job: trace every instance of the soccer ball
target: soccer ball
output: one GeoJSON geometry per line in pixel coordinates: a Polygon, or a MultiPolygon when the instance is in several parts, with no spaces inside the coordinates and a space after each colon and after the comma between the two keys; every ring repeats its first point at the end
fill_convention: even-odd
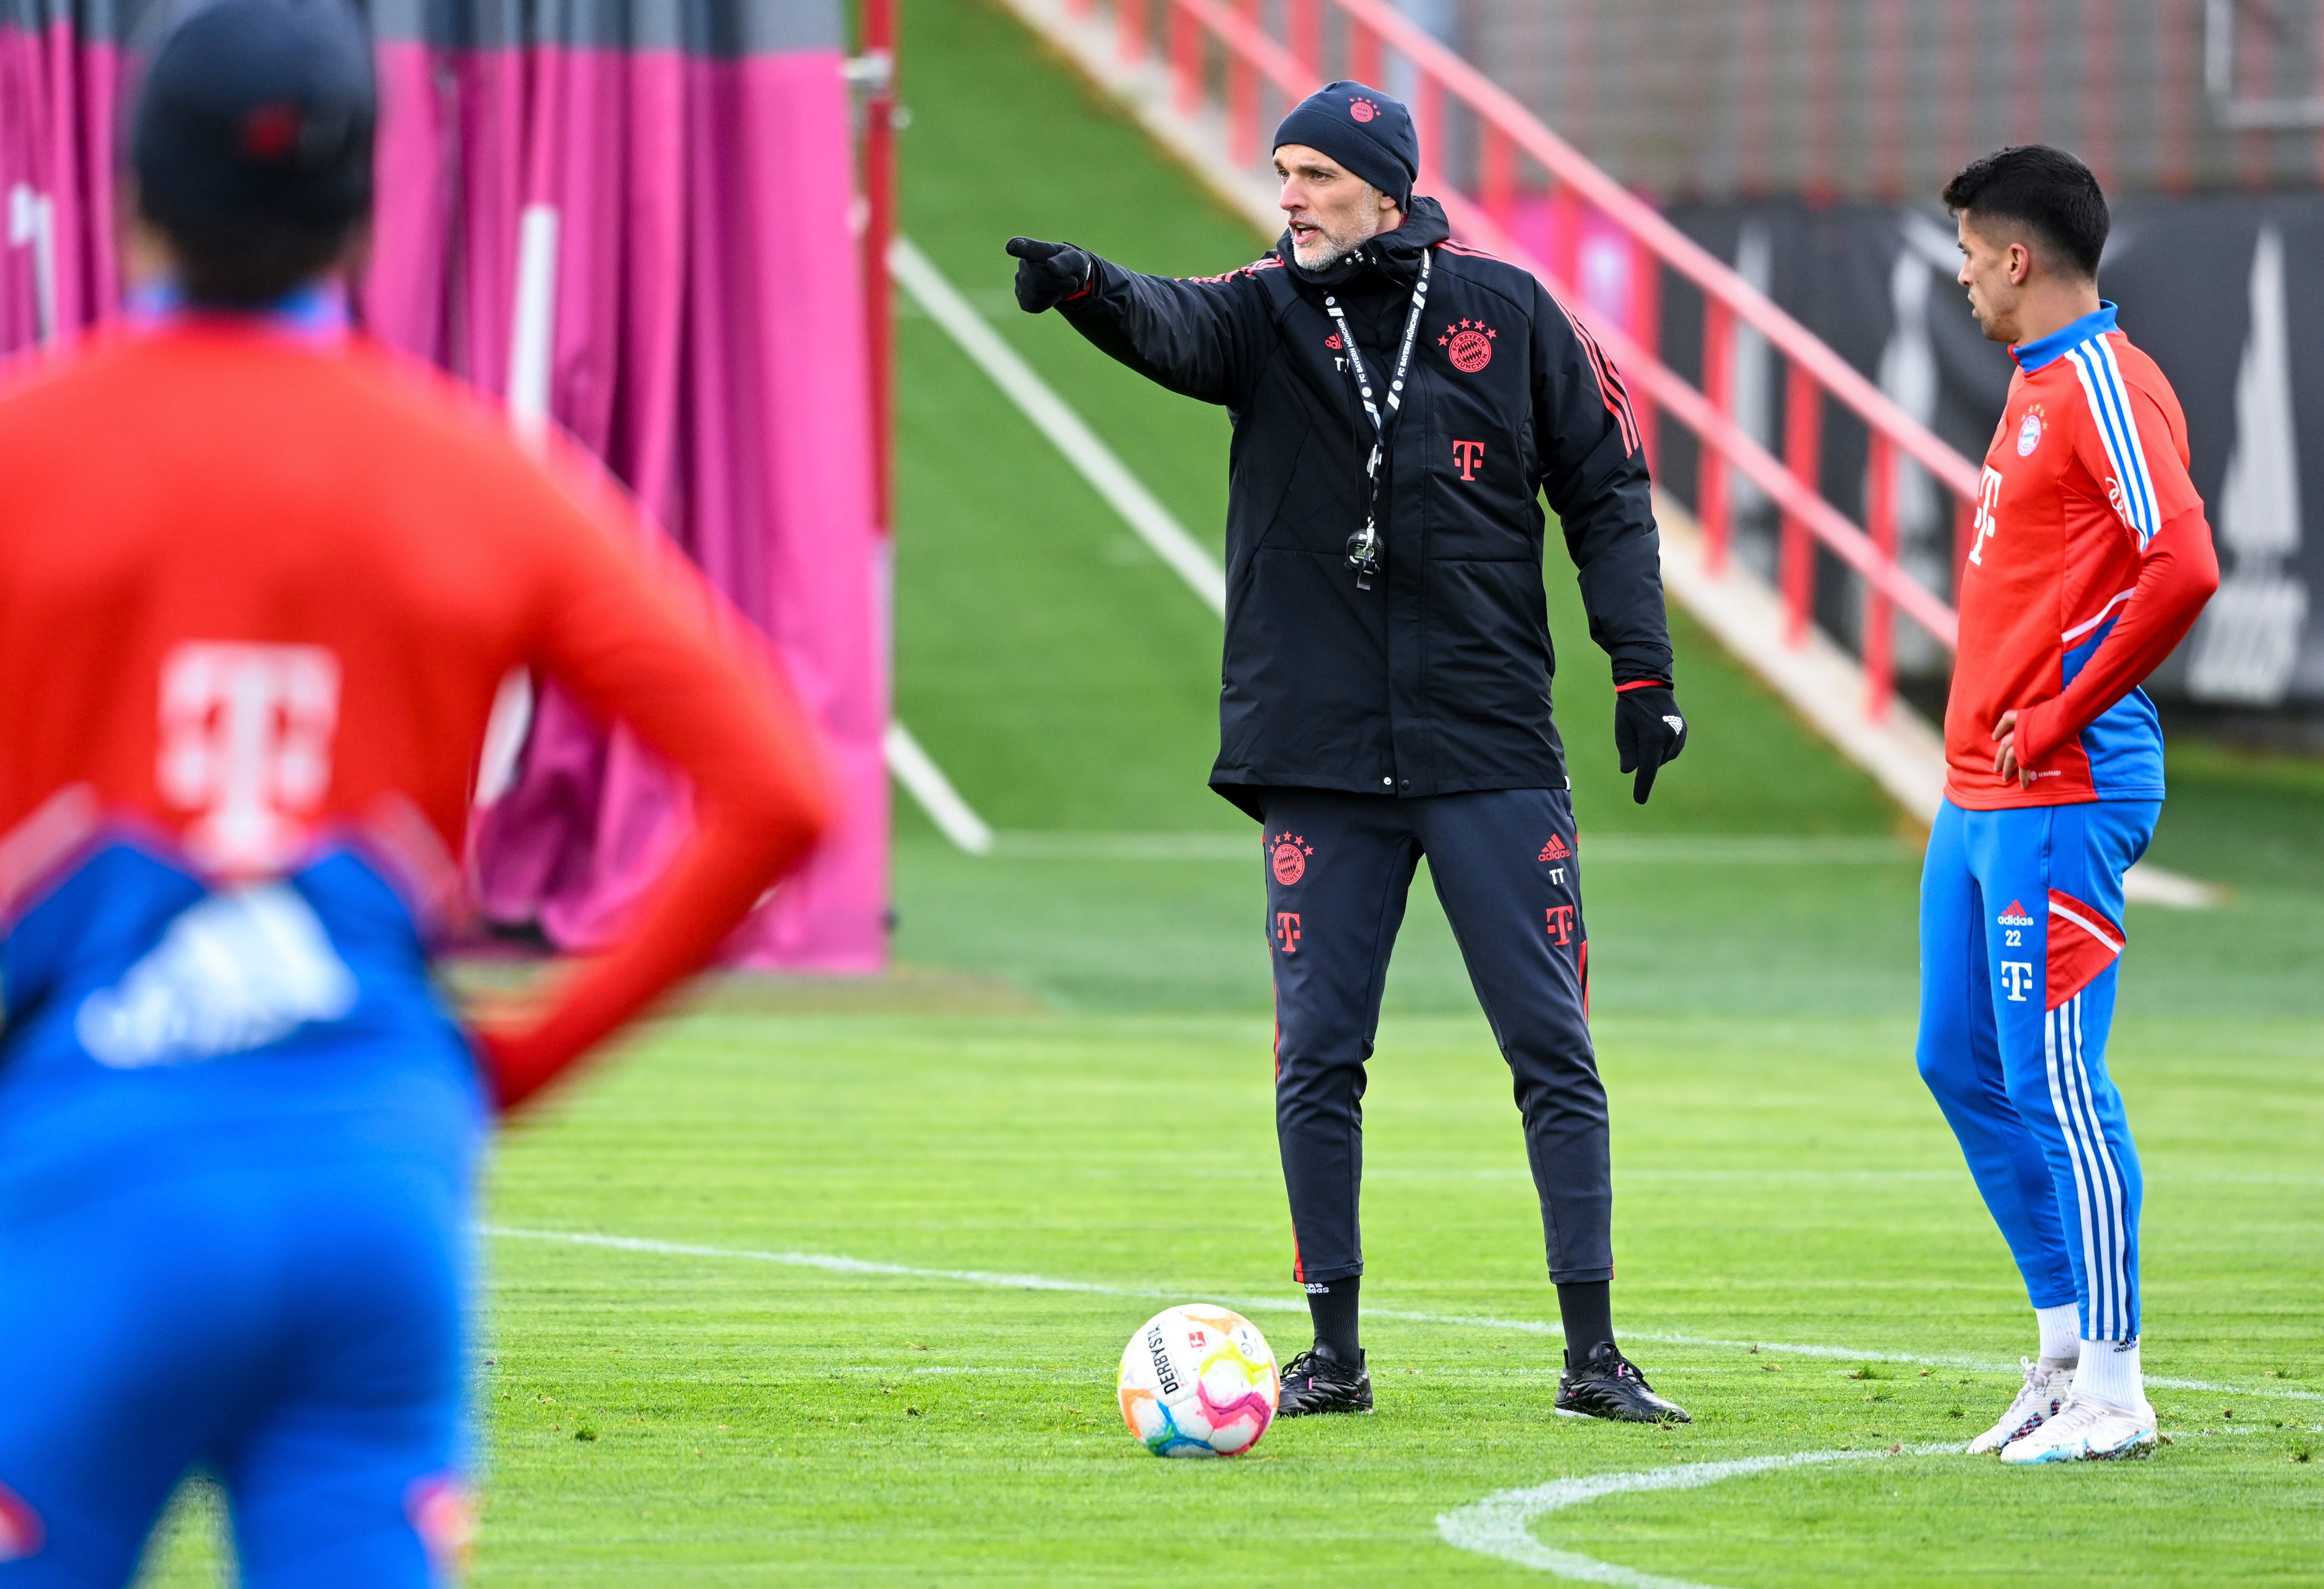
{"type": "Polygon", "coordinates": [[[1222,1307],[1198,1304],[1168,1308],[1143,1325],[1124,1348],[1119,1376],[1119,1402],[1130,1433],[1156,1455],[1204,1457],[1241,1454],[1258,1442],[1275,1417],[1280,1390],[1277,1363],[1260,1331],[1238,1314],[1222,1307]]]}

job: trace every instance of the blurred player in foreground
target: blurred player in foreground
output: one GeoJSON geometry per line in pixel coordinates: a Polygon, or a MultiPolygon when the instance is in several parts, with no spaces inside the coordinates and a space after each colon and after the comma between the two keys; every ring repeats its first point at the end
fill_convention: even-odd
{"type": "Polygon", "coordinates": [[[155,52],[134,124],[141,309],[131,330],[20,378],[0,404],[0,1586],[125,1583],[157,1512],[189,1464],[215,1473],[230,1498],[244,1585],[414,1586],[444,1581],[463,1543],[471,1184],[490,1114],[519,1104],[708,956],[771,882],[808,852],[826,818],[822,760],[807,722],[690,577],[577,461],[528,458],[490,411],[346,332],[337,275],[369,212],[375,91],[362,29],[328,0],[221,0],[182,19],[155,52]],[[470,785],[497,682],[516,665],[542,668],[603,715],[626,720],[693,781],[696,829],[627,943],[576,978],[533,1028],[471,1040],[429,981],[426,947],[456,895],[470,785]]]}
{"type": "Polygon", "coordinates": [[[2052,148],[2006,148],[1970,165],[1948,185],[1972,311],[1989,338],[2007,343],[2018,366],[1984,467],[1972,544],[1960,581],[1960,646],[1945,723],[1949,785],[1928,845],[1922,901],[1923,1006],[1917,1065],[1960,1139],[1973,1175],[2024,1277],[2041,1334],[2021,1391],[2002,1419],[1969,1446],[2015,1464],[2138,1455],[2157,1440],[2140,1367],[2139,1162],[2105,1055],[2123,946],[2124,874],[2149,845],[2165,791],[2156,709],[2137,687],[2190,631],[2219,577],[2203,506],[2190,480],[2184,414],[2163,373],[2116,328],[2116,305],[2098,299],[2096,275],[2110,218],[2098,183],[2080,160],[2052,148]]]}

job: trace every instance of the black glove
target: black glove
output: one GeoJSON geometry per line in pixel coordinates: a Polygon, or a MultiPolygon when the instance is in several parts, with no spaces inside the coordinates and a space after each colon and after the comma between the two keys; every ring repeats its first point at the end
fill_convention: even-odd
{"type": "Polygon", "coordinates": [[[1013,284],[1018,302],[1026,313],[1038,313],[1081,294],[1090,283],[1094,268],[1091,256],[1070,244],[1050,243],[1020,236],[1010,239],[1006,251],[1019,261],[1013,284]]]}
{"type": "Polygon", "coordinates": [[[1647,802],[1659,767],[1679,757],[1686,742],[1686,726],[1671,688],[1656,685],[1630,688],[1617,695],[1615,734],[1622,773],[1636,772],[1634,800],[1642,806],[1647,802]]]}

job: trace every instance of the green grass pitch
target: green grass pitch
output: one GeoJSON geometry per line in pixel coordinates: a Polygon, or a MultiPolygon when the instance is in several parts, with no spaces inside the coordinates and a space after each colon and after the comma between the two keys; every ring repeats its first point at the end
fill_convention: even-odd
{"type": "MultiPolygon", "coordinates": [[[[726,984],[650,1030],[502,1144],[489,1189],[495,1228],[641,1240],[644,1247],[493,1234],[479,1397],[487,1495],[477,1584],[1522,1584],[1553,1574],[1446,1544],[1438,1520],[1503,1491],[1699,1464],[1846,1452],[1691,1488],[1614,1490],[1509,1525],[1537,1549],[1628,1570],[1597,1581],[1725,1586],[2324,1583],[2324,768],[2181,744],[2156,859],[2233,890],[2216,911],[2135,909],[2113,1054],[2146,1168],[2147,1358],[2169,1445],[2150,1462],[2021,1473],[1948,1453],[2006,1404],[2032,1329],[2021,1286],[1911,1062],[1915,858],[1884,803],[1682,620],[1677,667],[1697,738],[1641,812],[1613,770],[1604,670],[1554,554],[1561,718],[1575,762],[1600,1052],[1615,1118],[1618,1329],[1657,1384],[1696,1414],[1684,1429],[1619,1428],[1550,1416],[1558,1340],[1509,1086],[1423,876],[1394,971],[1368,1105],[1367,1289],[1379,1413],[1278,1425],[1245,1460],[1163,1464],[1133,1445],[1113,1410],[1113,1363],[1135,1326],[1170,1300],[1242,1303],[1285,1356],[1305,1343],[1273,1142],[1259,859],[1134,860],[1065,844],[1050,858],[964,857],[907,807],[898,811],[899,973],[872,985],[726,984]]],[[[928,321],[903,319],[898,711],[980,811],[1005,831],[1256,836],[1201,783],[1213,744],[1217,626],[928,321]]],[[[1259,245],[983,0],[915,0],[907,7],[907,230],[1192,527],[1214,536],[1222,511],[1225,420],[1117,371],[1057,324],[1005,308],[1008,235],[1065,236],[1153,268],[1210,273],[1250,258],[1259,245]]],[[[144,1577],[153,1586],[217,1582],[210,1503],[193,1489],[144,1577]]]]}

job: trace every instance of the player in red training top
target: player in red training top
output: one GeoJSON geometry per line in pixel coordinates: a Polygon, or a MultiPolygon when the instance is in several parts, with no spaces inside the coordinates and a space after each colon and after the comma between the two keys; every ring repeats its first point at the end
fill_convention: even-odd
{"type": "Polygon", "coordinates": [[[240,1582],[253,1589],[412,1589],[449,1579],[465,1534],[472,1182],[484,1129],[709,955],[770,884],[807,853],[827,816],[821,754],[801,713],[693,575],[576,459],[528,457],[492,411],[347,332],[336,276],[369,210],[375,99],[368,40],[337,0],[217,0],[189,11],[159,45],[140,93],[133,136],[143,273],[134,328],[21,376],[0,402],[0,1587],[125,1584],[157,1512],[189,1465],[216,1474],[232,1501],[240,1582]],[[539,667],[605,716],[622,718],[692,780],[696,827],[627,942],[582,974],[532,1030],[472,1042],[430,986],[426,951],[456,892],[471,786],[496,685],[515,666],[539,667]]]}
{"type": "Polygon", "coordinates": [[[2095,178],[2070,153],[2028,145],[1979,159],[1949,183],[1972,312],[2019,365],[1982,473],[1974,537],[1960,582],[1960,640],[1944,726],[1949,781],[1926,855],[1922,907],[1923,1003],[1917,1058],[2020,1268],[2037,1316],[2041,1344],[2012,1407],[1969,1447],[2017,1464],[2136,1455],[2157,1439],[2140,1372],[2139,1160],[2104,1058],[2123,946],[2124,875],[2149,845],[2164,794],[2160,724],[2139,684],[2186,635],[2218,579],[2210,534],[2191,482],[2183,412],[2155,363],[2128,342],[2095,282],[2110,217],[2095,178]]]}

